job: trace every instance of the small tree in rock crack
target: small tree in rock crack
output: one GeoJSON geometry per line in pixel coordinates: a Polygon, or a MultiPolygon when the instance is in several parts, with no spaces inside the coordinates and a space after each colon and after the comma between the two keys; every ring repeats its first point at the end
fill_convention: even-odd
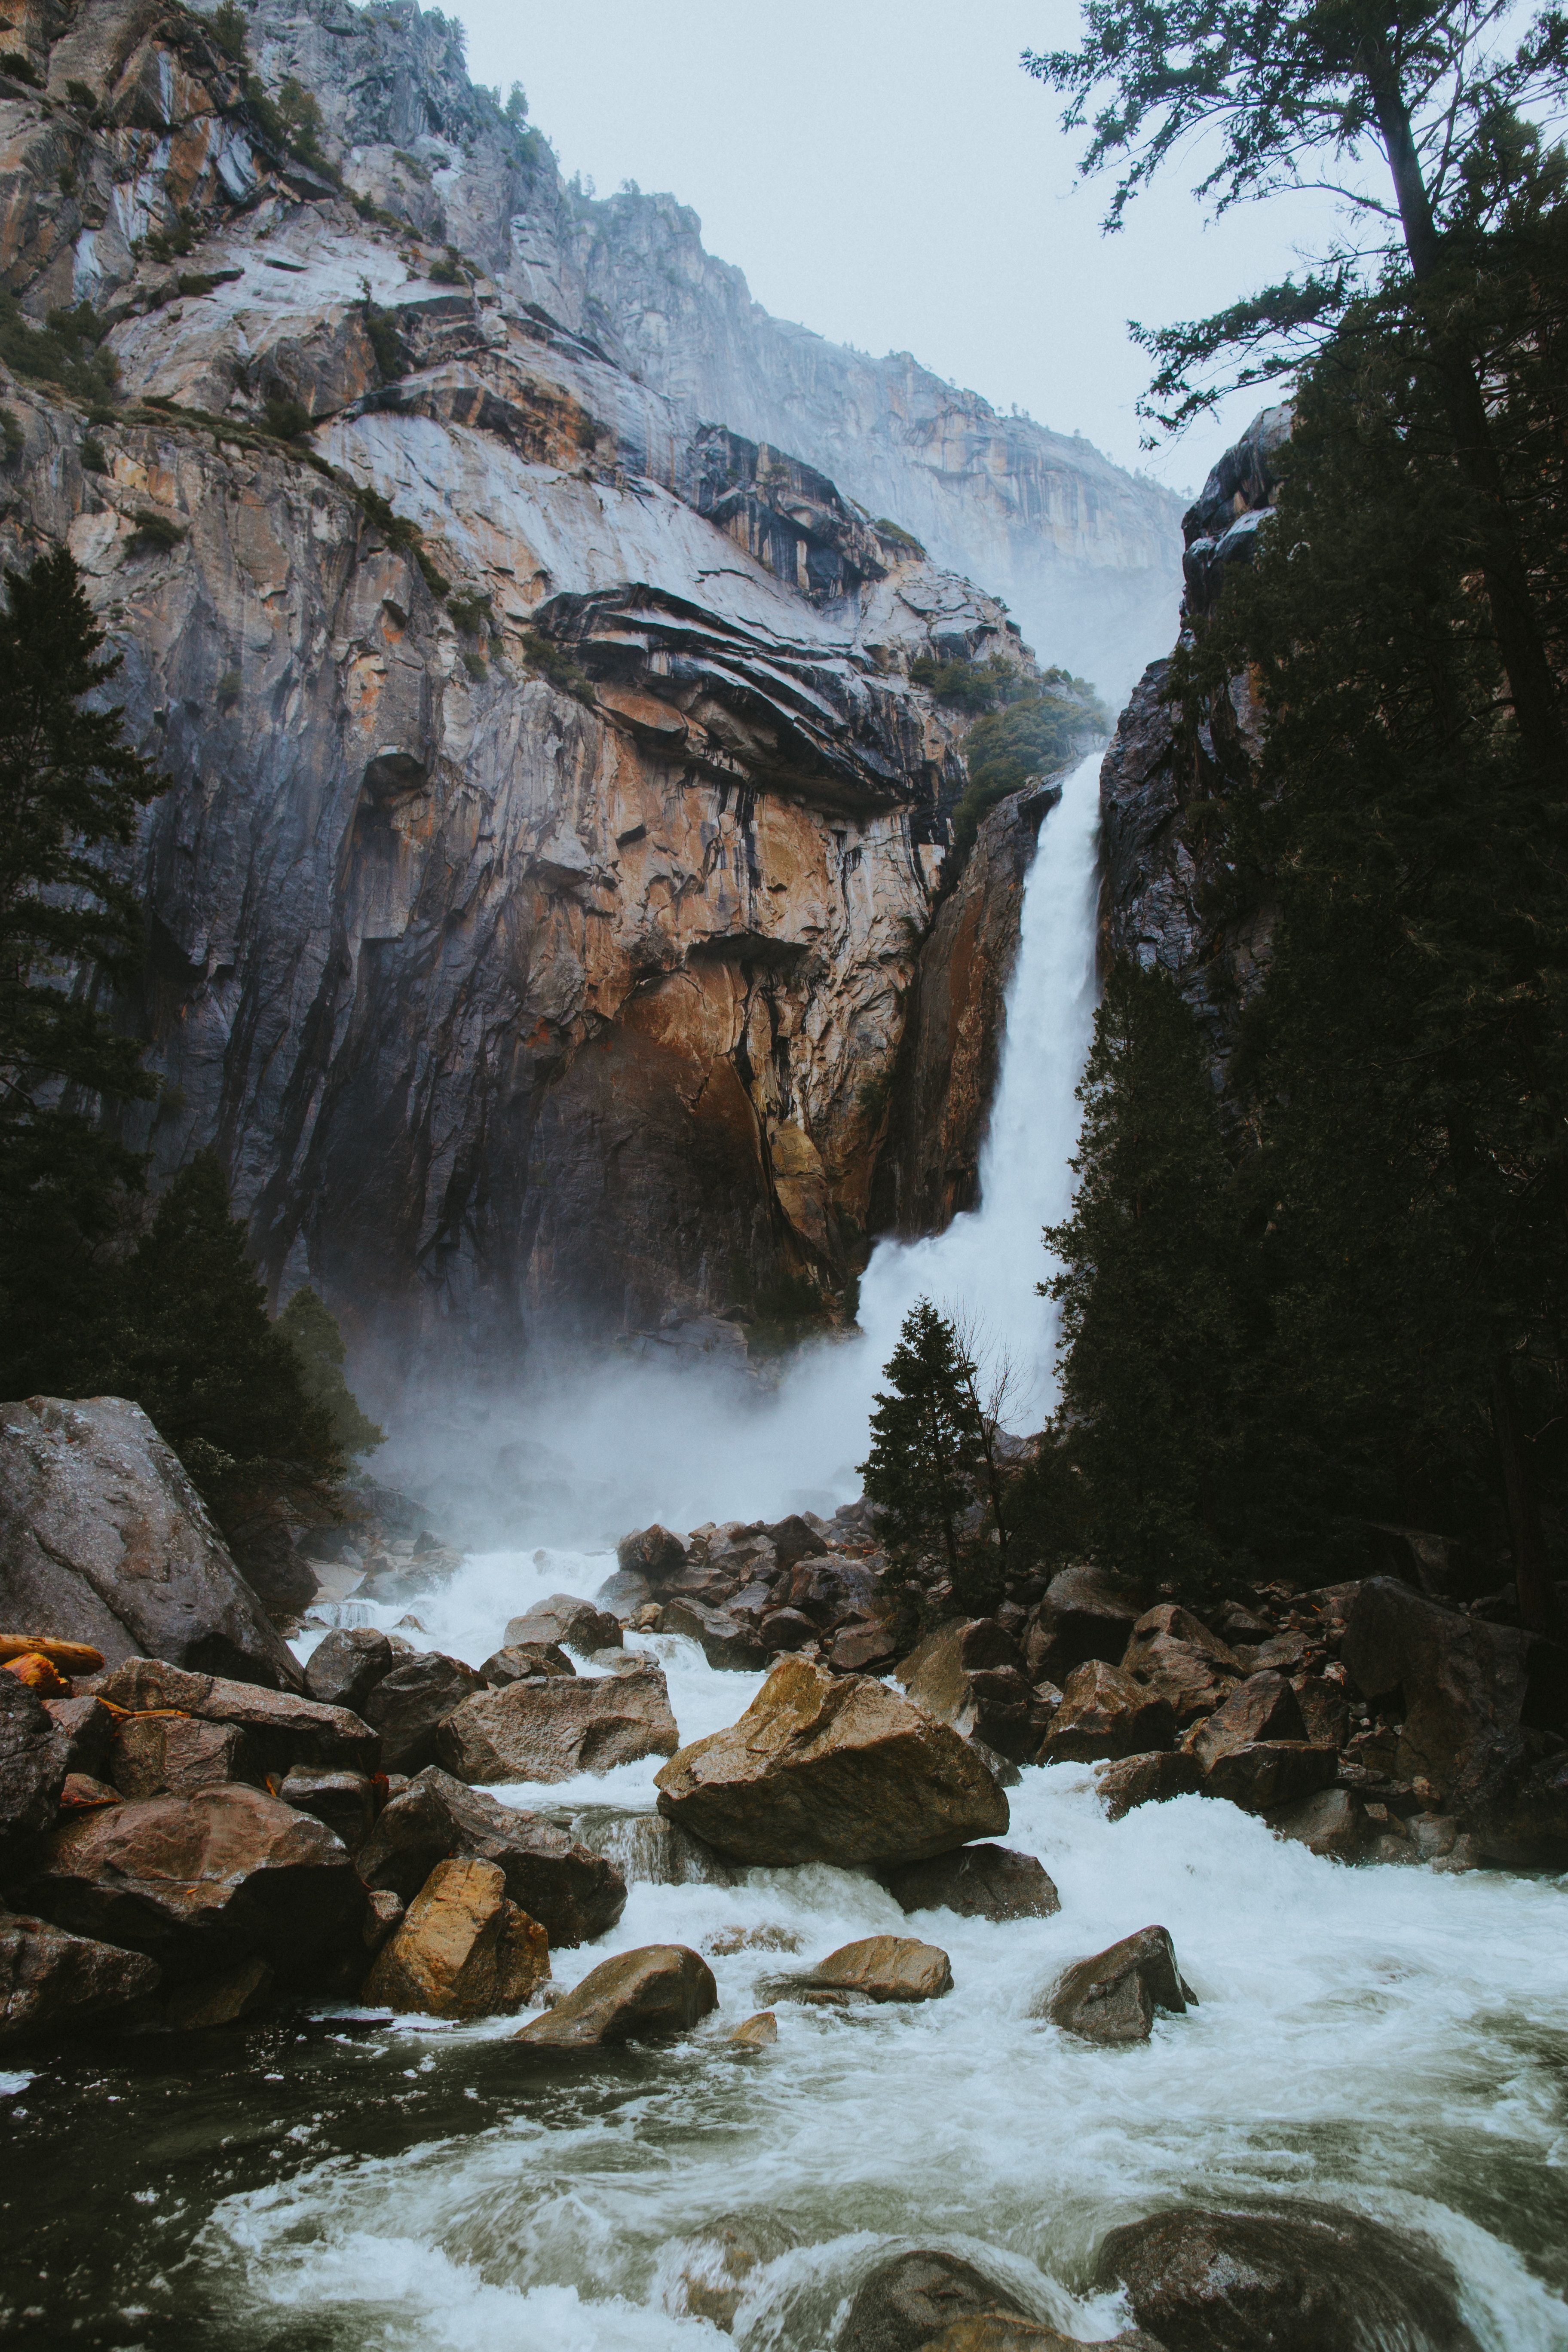
{"type": "Polygon", "coordinates": [[[876,1394],[870,1454],[859,1467],[868,1498],[876,1507],[896,1576],[911,1602],[921,1570],[944,1574],[960,1606],[985,1609],[994,1604],[1005,1566],[1005,1540],[991,1422],[983,1407],[976,1359],[959,1328],[923,1297],[910,1308],[885,1371],[891,1391],[876,1394]],[[977,1494],[989,1500],[995,1530],[973,1528],[977,1494]]]}
{"type": "Polygon", "coordinates": [[[294,1293],[278,1318],[277,1327],[292,1347],[307,1397],[326,1414],[338,1445],[347,1457],[367,1454],[385,1442],[385,1432],[364,1413],[347,1383],[343,1370],[347,1350],[336,1318],[315,1292],[304,1286],[294,1293]]]}

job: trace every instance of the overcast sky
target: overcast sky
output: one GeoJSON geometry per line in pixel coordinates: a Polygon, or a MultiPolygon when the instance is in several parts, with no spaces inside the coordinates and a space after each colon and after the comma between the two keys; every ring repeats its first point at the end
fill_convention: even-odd
{"type": "Polygon", "coordinates": [[[647,191],[670,190],[700,214],[707,249],[743,268],[753,295],[775,313],[874,353],[906,348],[942,374],[1067,433],[1077,429],[1125,466],[1142,466],[1179,488],[1193,488],[1259,402],[1234,405],[1224,422],[1145,455],[1134,407],[1147,364],[1125,333],[1129,317],[1156,323],[1206,312],[1289,269],[1297,245],[1321,232],[1304,198],[1246,209],[1206,229],[1179,174],[1135,205],[1131,227],[1110,239],[1098,234],[1109,187],[1075,179],[1078,145],[1058,131],[1059,101],[1019,69],[1019,52],[1069,42],[1078,13],[1069,0],[446,0],[468,29],[470,69],[479,81],[524,85],[533,121],[553,142],[565,173],[591,174],[602,196],[630,177],[647,191]]]}

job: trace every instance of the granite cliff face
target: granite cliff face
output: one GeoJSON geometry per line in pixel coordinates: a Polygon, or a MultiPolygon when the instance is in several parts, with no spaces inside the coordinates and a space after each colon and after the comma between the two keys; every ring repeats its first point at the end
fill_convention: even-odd
{"type": "MultiPolygon", "coordinates": [[[[453,28],[412,6],[265,0],[247,13],[247,60],[230,28],[165,0],[11,0],[0,75],[0,271],[13,299],[4,401],[16,422],[0,544],[6,561],[68,542],[118,650],[129,728],[173,779],[148,814],[138,868],[152,910],[148,980],[132,1019],[166,1088],[132,1135],[164,1176],[199,1144],[216,1143],[275,1290],[313,1279],[358,1334],[377,1331],[402,1354],[514,1351],[541,1318],[738,1349],[747,1318],[837,1293],[863,1257],[909,1000],[963,780],[962,725],[910,679],[920,654],[1032,666],[1002,605],[927,559],[805,459],[710,422],[630,368],[585,293],[577,213],[546,149],[468,83],[453,28]],[[63,367],[28,330],[73,303],[76,362],[63,367]]],[[[984,986],[956,1104],[934,1108],[944,1153],[972,1160],[988,1094],[984,986]]],[[[1005,979],[1017,892],[991,910],[992,965],[1005,979]]],[[[951,1214],[963,1183],[922,1184],[921,1214],[951,1214]]]]}

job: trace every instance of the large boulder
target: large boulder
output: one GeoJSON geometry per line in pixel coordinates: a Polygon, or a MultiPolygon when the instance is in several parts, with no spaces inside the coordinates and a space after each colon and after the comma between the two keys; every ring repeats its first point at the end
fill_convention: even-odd
{"type": "Polygon", "coordinates": [[[570,2049],[606,2046],[686,2032],[719,2005],[716,1984],[707,1963],[689,1948],[665,1945],[642,1948],[604,1961],[542,2017],[522,2029],[516,2039],[538,2046],[570,2049]]]}
{"type": "Polygon", "coordinates": [[[403,1662],[376,1683],[365,1703],[366,1718],[381,1735],[383,1769],[409,1776],[438,1759],[440,1727],[473,1695],[485,1687],[481,1675],[463,1662],[437,1653],[426,1653],[403,1662]]]}
{"type": "Polygon", "coordinates": [[[289,1979],[307,1980],[355,1947],[365,1896],[344,1846],[322,1824],[259,1790],[232,1784],[184,1797],[160,1796],[89,1812],[55,1831],[24,1891],[26,1906],[74,1933],[140,1951],[157,1960],[171,1981],[212,1975],[258,1954],[289,1979]]]}
{"type": "Polygon", "coordinates": [[[1362,1804],[1351,1790],[1331,1785],[1270,1811],[1265,1816],[1270,1827],[1281,1837],[1302,1844],[1318,1856],[1351,1862],[1359,1859],[1367,1831],[1362,1804]]]}
{"type": "Polygon", "coordinates": [[[375,1771],[382,1758],[378,1734],[350,1710],[237,1679],[181,1669],[156,1659],[133,1658],[120,1664],[104,1681],[99,1695],[107,1702],[134,1713],[174,1710],[206,1723],[235,1726],[247,1732],[250,1751],[264,1771],[282,1774],[297,1762],[375,1771]]]}
{"type": "Polygon", "coordinates": [[[1398,1779],[1423,1779],[1499,1861],[1554,1863],[1568,1858],[1568,1848],[1548,1833],[1539,1845],[1509,1833],[1513,1793],[1536,1764],[1529,1731],[1568,1729],[1568,1662],[1559,1645],[1514,1628],[1496,1625],[1448,1608],[1390,1577],[1365,1580],[1349,1606],[1342,1653],[1345,1667],[1368,1700],[1400,1696],[1403,1724],[1394,1765],[1398,1779]]]}
{"type": "Polygon", "coordinates": [[[1203,1790],[1209,1797],[1227,1800],[1245,1811],[1262,1814],[1332,1785],[1339,1770],[1337,1751],[1302,1742],[1279,1740],[1245,1743],[1220,1754],[1205,1774],[1203,1790]]]}
{"type": "Polygon", "coordinates": [[[361,1714],[373,1689],[395,1668],[397,1659],[386,1633],[367,1625],[334,1629],[317,1645],[305,1667],[305,1689],[312,1699],[361,1714]]]}
{"type": "Polygon", "coordinates": [[[44,1918],[0,1913],[0,2045],[69,2028],[130,2007],[153,1991],[161,1979],[160,1966],[145,1955],[63,1932],[44,1918]]]}
{"type": "Polygon", "coordinates": [[[0,1406],[0,1622],[95,1646],[110,1666],[137,1654],[280,1689],[300,1689],[301,1671],[224,1545],[178,1459],[137,1405],[112,1396],[75,1402],[40,1397],[0,1406]]]}
{"type": "Polygon", "coordinates": [[[554,1675],[572,1676],[576,1671],[565,1651],[557,1643],[530,1643],[521,1644],[506,1644],[484,1659],[479,1671],[486,1685],[496,1687],[521,1680],[536,1680],[554,1675]]]}
{"type": "Polygon", "coordinates": [[[207,1721],[188,1716],[151,1713],[119,1718],[108,1754],[103,1776],[123,1797],[136,1799],[166,1793],[187,1794],[199,1788],[242,1780],[264,1785],[265,1772],[248,1733],[237,1725],[207,1721]]]}
{"type": "Polygon", "coordinates": [[[916,1648],[895,1672],[911,1702],[957,1730],[966,1739],[976,1739],[1012,1762],[1033,1758],[1050,1722],[1050,1709],[1039,1704],[1024,1671],[1022,1654],[1012,1635],[994,1619],[955,1621],[938,1629],[916,1648]]]}
{"type": "Polygon", "coordinates": [[[858,1939],[834,1951],[811,1971],[775,1980],[768,1989],[770,1997],[789,1998],[817,2006],[847,2007],[862,2000],[880,2003],[911,2003],[939,1998],[952,1990],[953,1980],[948,1954],[940,1948],[912,1938],[879,1936],[858,1939]]]}
{"type": "Polygon", "coordinates": [[[1233,1652],[1190,1612],[1176,1604],[1163,1603],[1145,1612],[1134,1624],[1121,1662],[1124,1671],[1154,1695],[1169,1701],[1179,1725],[1184,1726],[1216,1708],[1244,1675],[1245,1667],[1233,1652]]]}
{"type": "Polygon", "coordinates": [[[552,1948],[568,1948],[591,1940],[616,1925],[627,1902],[626,1878],[615,1864],[535,1813],[514,1810],[430,1766],[384,1806],[358,1856],[359,1872],[367,1887],[411,1900],[439,1860],[455,1855],[491,1862],[502,1870],[507,1895],[543,1926],[552,1948]]]}
{"type": "Polygon", "coordinates": [[[673,1756],[679,1741],[662,1670],[651,1664],[639,1670],[605,1675],[520,1681],[468,1698],[440,1727],[437,1753],[443,1767],[458,1779],[479,1784],[524,1781],[558,1782],[585,1772],[598,1773],[651,1755],[673,1756]]]}
{"type": "Polygon", "coordinates": [[[1128,1756],[1101,1764],[1095,1771],[1096,1785],[1109,1821],[1117,1822],[1138,1806],[1199,1790],[1203,1781],[1202,1769],[1194,1756],[1180,1749],[1128,1756]]]}
{"type": "Polygon", "coordinates": [[[437,1864],[391,1938],[381,1947],[363,1990],[363,1999],[398,2010],[461,2020],[520,2010],[549,1973],[549,1942],[543,1927],[506,1895],[504,1874],[493,1864],[473,1859],[448,1859],[437,1864]]]}
{"type": "Polygon", "coordinates": [[[319,1820],[338,1837],[351,1854],[357,1854],[369,1836],[374,1819],[374,1782],[368,1776],[350,1770],[295,1765],[284,1778],[278,1791],[283,1802],[319,1820]]]}
{"type": "Polygon", "coordinates": [[[918,2352],[954,2322],[980,2315],[1018,2311],[1012,2295],[969,2263],[943,2251],[922,2249],[903,2252],[881,2263],[858,2288],[837,2343],[837,2352],[918,2352]]]}
{"type": "Polygon", "coordinates": [[[1060,1685],[1076,1666],[1097,1658],[1111,1664],[1121,1662],[1133,1626],[1147,1606],[1146,1599],[1137,1589],[1112,1572],[1094,1567],[1081,1566],[1061,1570],[1050,1581],[1029,1630],[1027,1651],[1029,1670],[1036,1680],[1043,1675],[1060,1685]]]}
{"type": "Polygon", "coordinates": [[[720,1670],[755,1671],[765,1664],[768,1654],[760,1636],[760,1616],[740,1615],[721,1604],[710,1604],[690,1594],[677,1594],[664,1604],[661,1631],[686,1635],[700,1644],[707,1664],[720,1670]]]}
{"type": "Polygon", "coordinates": [[[1291,1684],[1277,1672],[1257,1672],[1241,1683],[1215,1710],[1198,1726],[1186,1743],[1205,1772],[1222,1757],[1248,1743],[1258,1741],[1306,1741],[1306,1729],[1291,1684]]]}
{"type": "Polygon", "coordinates": [[[576,1595],[556,1594],[531,1607],[527,1612],[508,1622],[504,1637],[505,1646],[554,1643],[587,1659],[604,1648],[620,1648],[624,1638],[619,1618],[576,1595]]]}
{"type": "Polygon", "coordinates": [[[639,1577],[651,1591],[656,1591],[682,1571],[687,1563],[687,1549],[679,1536],[657,1523],[623,1538],[616,1548],[617,1570],[623,1575],[639,1577]]]}
{"type": "Polygon", "coordinates": [[[1051,1916],[1060,1908],[1058,1891],[1036,1857],[991,1843],[970,1844],[943,1855],[900,1866],[883,1874],[883,1882],[906,1915],[923,1908],[945,1908],[962,1916],[1001,1922],[1051,1916]]]}
{"type": "Polygon", "coordinates": [[[1189,2208],[1171,2210],[1110,2231],[1101,2247],[1096,2283],[1105,2291],[1124,2290],[1138,2323],[1172,2352],[1476,2352],[1475,2338],[1459,2316],[1454,2275],[1436,2248],[1360,2216],[1305,2202],[1277,2211],[1219,2212],[1189,2208]]]}
{"type": "Polygon", "coordinates": [[[1039,1754],[1042,1763],[1097,1761],[1143,1753],[1169,1744],[1173,1735],[1175,1718],[1171,1704],[1164,1696],[1153,1694],[1118,1667],[1095,1659],[1072,1669],[1039,1754]]]}
{"type": "Polygon", "coordinates": [[[1149,2039],[1155,2010],[1182,2014],[1194,1998],[1180,1976],[1170,1935],[1164,1927],[1153,1925],[1068,1968],[1050,1990],[1044,2011],[1052,2022],[1083,2039],[1110,2046],[1149,2039]]]}
{"type": "Polygon", "coordinates": [[[1007,1800],[972,1748],[954,1731],[868,1676],[837,1676],[804,1659],[783,1658],[737,1724],[682,1748],[657,1776],[660,1811],[731,1859],[750,1864],[785,1865],[816,1861],[845,1864],[917,1861],[1007,1830],[1007,1800]]]}
{"type": "Polygon", "coordinates": [[[5,1871],[26,1856],[31,1839],[53,1826],[68,1767],[68,1744],[50,1718],[44,1702],[16,1677],[0,1672],[0,1871],[5,1871]]]}

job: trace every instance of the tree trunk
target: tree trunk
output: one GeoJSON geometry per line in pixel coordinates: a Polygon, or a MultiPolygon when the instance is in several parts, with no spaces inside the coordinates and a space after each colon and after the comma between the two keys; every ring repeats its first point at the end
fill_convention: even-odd
{"type": "MultiPolygon", "coordinates": [[[[1432,323],[1429,330],[1461,476],[1475,502],[1480,562],[1500,656],[1525,753],[1540,773],[1560,776],[1568,757],[1555,679],[1548,660],[1505,484],[1491,436],[1482,390],[1470,354],[1432,323]]],[[[1438,275],[1442,250],[1403,96],[1385,52],[1371,59],[1366,69],[1398,203],[1407,254],[1417,287],[1431,287],[1438,275]]]]}
{"type": "Polygon", "coordinates": [[[1500,1343],[1494,1353],[1492,1416],[1500,1465],[1521,1622],[1530,1630],[1549,1633],[1554,1629],[1555,1598],[1539,1510],[1532,1469],[1507,1351],[1500,1343]]]}

